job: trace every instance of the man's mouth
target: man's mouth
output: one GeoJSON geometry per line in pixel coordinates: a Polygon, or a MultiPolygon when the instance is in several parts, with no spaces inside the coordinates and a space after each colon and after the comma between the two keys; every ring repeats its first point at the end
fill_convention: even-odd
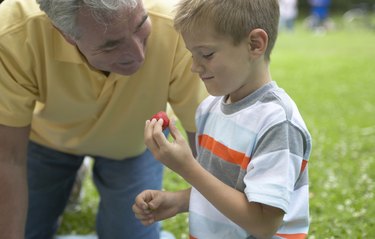
{"type": "Polygon", "coordinates": [[[215,77],[211,76],[200,76],[200,77],[203,81],[206,80],[212,79],[215,77]]]}
{"type": "Polygon", "coordinates": [[[127,66],[131,65],[135,63],[135,61],[126,61],[128,62],[124,62],[118,63],[121,65],[127,66]]]}

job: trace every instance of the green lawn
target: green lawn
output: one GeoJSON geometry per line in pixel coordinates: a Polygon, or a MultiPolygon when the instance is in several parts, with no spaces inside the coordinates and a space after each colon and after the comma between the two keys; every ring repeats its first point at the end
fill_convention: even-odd
{"type": "MultiPolygon", "coordinates": [[[[313,153],[309,164],[311,224],[309,238],[375,238],[375,205],[374,201],[375,159],[375,32],[368,32],[364,30],[353,30],[347,31],[340,29],[324,34],[311,33],[299,25],[294,33],[281,33],[273,53],[271,68],[273,79],[291,95],[298,105],[313,137],[313,153]]],[[[86,194],[79,213],[65,213],[59,233],[92,233],[94,229],[95,213],[98,197],[89,179],[86,183],[86,194]]],[[[187,238],[187,215],[183,214],[163,222],[164,228],[174,233],[177,239],[187,238]]],[[[164,185],[165,190],[178,190],[188,186],[183,180],[172,172],[166,169],[164,185]]]]}

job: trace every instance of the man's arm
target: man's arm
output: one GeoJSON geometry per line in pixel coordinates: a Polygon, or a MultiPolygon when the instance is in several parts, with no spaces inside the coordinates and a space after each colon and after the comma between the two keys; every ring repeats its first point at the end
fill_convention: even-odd
{"type": "Polygon", "coordinates": [[[22,127],[18,128],[5,126],[0,124],[0,239],[20,239],[24,238],[24,230],[26,218],[28,198],[27,191],[27,181],[26,152],[30,127],[22,127]]]}
{"type": "Polygon", "coordinates": [[[186,131],[187,138],[191,149],[194,157],[198,156],[197,155],[195,142],[196,142],[195,136],[195,132],[190,132],[186,131]]]}

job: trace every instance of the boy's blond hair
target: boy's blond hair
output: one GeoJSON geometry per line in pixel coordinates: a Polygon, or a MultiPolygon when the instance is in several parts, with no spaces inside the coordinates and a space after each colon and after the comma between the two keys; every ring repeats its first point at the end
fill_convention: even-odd
{"type": "Polygon", "coordinates": [[[177,5],[174,26],[178,32],[194,32],[194,28],[198,26],[213,26],[218,34],[232,37],[234,45],[239,44],[242,40],[246,38],[251,31],[258,28],[265,30],[268,36],[268,45],[265,54],[265,59],[269,61],[271,52],[274,46],[277,37],[279,17],[279,7],[278,0],[180,0],[179,4],[177,5]]]}

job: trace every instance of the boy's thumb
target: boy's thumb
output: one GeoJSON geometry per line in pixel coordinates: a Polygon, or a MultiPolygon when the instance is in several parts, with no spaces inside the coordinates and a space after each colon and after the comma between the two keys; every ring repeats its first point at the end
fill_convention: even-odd
{"type": "Polygon", "coordinates": [[[151,210],[155,210],[159,207],[160,203],[158,199],[156,198],[152,200],[153,201],[148,202],[148,208],[151,210]]]}

